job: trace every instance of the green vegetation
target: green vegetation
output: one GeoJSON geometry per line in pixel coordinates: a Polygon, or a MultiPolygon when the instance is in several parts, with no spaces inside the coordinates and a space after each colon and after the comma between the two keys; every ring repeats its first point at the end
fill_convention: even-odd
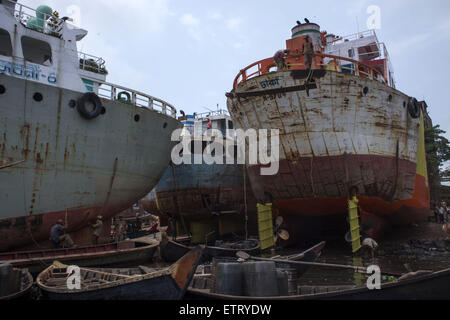
{"type": "Polygon", "coordinates": [[[425,140],[427,159],[427,164],[430,188],[431,198],[438,201],[441,197],[441,183],[444,181],[449,181],[450,175],[450,168],[444,168],[444,163],[450,160],[450,141],[442,135],[446,133],[439,125],[435,126],[430,128],[425,128],[425,140]]]}

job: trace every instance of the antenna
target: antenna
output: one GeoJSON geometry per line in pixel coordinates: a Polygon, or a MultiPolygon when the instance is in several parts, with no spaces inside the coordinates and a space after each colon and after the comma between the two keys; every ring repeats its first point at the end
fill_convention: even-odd
{"type": "Polygon", "coordinates": [[[360,34],[359,29],[359,25],[358,16],[356,16],[356,20],[357,30],[358,38],[359,36],[359,32],[360,34]]]}

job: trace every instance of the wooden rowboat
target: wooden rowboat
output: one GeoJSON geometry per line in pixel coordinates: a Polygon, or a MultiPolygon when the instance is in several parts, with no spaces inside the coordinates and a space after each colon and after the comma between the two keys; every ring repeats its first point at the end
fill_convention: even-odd
{"type": "Polygon", "coordinates": [[[84,268],[80,268],[81,289],[68,289],[67,282],[67,267],[56,262],[38,275],[36,282],[42,292],[44,297],[53,300],[177,300],[182,299],[198,264],[201,258],[203,248],[199,246],[192,250],[171,266],[158,271],[153,271],[149,273],[130,275],[103,272],[103,271],[84,268]]]}
{"type": "MultiPolygon", "coordinates": [[[[208,288],[203,288],[189,287],[186,299],[219,300],[446,300],[450,299],[450,292],[448,289],[450,286],[450,268],[443,270],[434,272],[426,271],[407,274],[391,282],[381,283],[381,289],[368,290],[367,286],[331,286],[299,287],[301,294],[290,296],[260,297],[236,296],[232,296],[214,293],[208,288]]],[[[200,283],[204,284],[208,281],[197,281],[194,279],[193,284],[200,283]]],[[[209,277],[212,275],[196,275],[196,277],[209,277]]]]}
{"type": "Polygon", "coordinates": [[[9,270],[6,275],[3,271],[0,280],[0,300],[14,300],[22,298],[29,292],[33,284],[33,279],[31,273],[26,269],[22,269],[12,268],[12,266],[5,266],[3,263],[2,267],[8,267],[9,270]]]}
{"type": "MultiPolygon", "coordinates": [[[[251,255],[259,254],[260,250],[260,245],[258,240],[245,240],[237,242],[229,243],[225,242],[219,246],[205,246],[204,257],[206,259],[210,259],[216,257],[235,257],[236,253],[240,251],[243,251],[251,255]]],[[[193,247],[189,245],[189,239],[175,241],[171,239],[162,239],[160,243],[160,253],[163,260],[167,262],[172,262],[177,260],[193,248],[193,247]]]]}
{"type": "Polygon", "coordinates": [[[42,250],[15,252],[0,253],[0,263],[11,263],[14,267],[27,268],[33,274],[37,274],[53,263],[53,261],[59,261],[63,263],[87,267],[92,266],[102,266],[122,264],[137,264],[147,262],[151,260],[159,244],[157,240],[149,239],[141,240],[140,238],[132,241],[127,240],[122,242],[82,247],[57,249],[51,250],[42,250]]]}

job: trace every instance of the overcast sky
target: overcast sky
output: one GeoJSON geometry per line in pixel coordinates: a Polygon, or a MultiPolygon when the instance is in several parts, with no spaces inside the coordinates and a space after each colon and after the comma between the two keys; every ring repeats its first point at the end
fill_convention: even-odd
{"type": "Polygon", "coordinates": [[[367,29],[367,20],[374,16],[366,10],[373,5],[380,7],[381,26],[377,32],[379,40],[386,43],[394,67],[397,89],[420,100],[425,99],[430,107],[430,114],[436,124],[440,124],[450,139],[450,115],[448,111],[450,88],[450,0],[404,0],[370,1],[360,0],[322,1],[212,0],[72,0],[68,1],[58,0],[39,1],[33,0],[18,1],[33,8],[43,4],[49,5],[63,16],[74,16],[75,22],[88,31],[87,37],[77,44],[80,50],[106,59],[109,73],[108,81],[145,92],[165,100],[187,113],[202,112],[218,107],[226,109],[225,93],[231,90],[234,77],[241,69],[255,61],[272,56],[277,50],[285,47],[285,40],[290,37],[290,31],[297,21],[306,17],[321,25],[322,30],[339,35],[346,35],[367,29]]]}

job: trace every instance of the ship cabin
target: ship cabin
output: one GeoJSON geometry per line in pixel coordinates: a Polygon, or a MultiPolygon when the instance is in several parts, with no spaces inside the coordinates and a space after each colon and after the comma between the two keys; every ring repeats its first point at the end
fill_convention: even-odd
{"type": "Polygon", "coordinates": [[[208,129],[214,129],[219,130],[224,138],[227,136],[227,131],[233,129],[234,129],[233,121],[227,111],[223,110],[216,110],[218,111],[213,111],[201,113],[196,113],[179,118],[184,125],[184,129],[192,136],[195,138],[201,138],[206,135],[208,129]]]}
{"type": "MultiPolygon", "coordinates": [[[[327,70],[347,73],[376,80],[389,86],[395,88],[395,81],[393,75],[393,70],[385,44],[379,42],[375,30],[370,30],[343,37],[336,36],[320,30],[320,25],[310,22],[302,24],[298,22],[296,26],[292,29],[292,35],[290,39],[286,40],[285,63],[285,70],[306,70],[305,59],[303,53],[303,47],[306,38],[312,43],[314,50],[314,54],[311,69],[316,70],[327,70]]],[[[278,70],[273,57],[270,57],[256,62],[241,70],[234,80],[234,88],[241,82],[260,75],[283,70],[278,70]]]]}
{"type": "Polygon", "coordinates": [[[125,103],[147,108],[175,117],[176,109],[171,105],[164,101],[146,94],[124,87],[106,82],[107,73],[105,59],[77,51],[77,42],[81,40],[87,35],[87,31],[70,24],[73,20],[68,17],[59,18],[59,13],[48,6],[42,5],[34,9],[19,3],[15,0],[0,0],[0,74],[11,76],[48,85],[79,92],[93,92],[103,99],[125,103]]]}
{"type": "MultiPolygon", "coordinates": [[[[184,125],[181,137],[190,136],[194,140],[191,144],[191,154],[197,154],[200,150],[195,150],[195,142],[202,143],[201,153],[204,153],[206,146],[215,140],[215,136],[209,137],[212,133],[207,131],[208,129],[219,130],[226,145],[223,147],[228,147],[232,145],[234,149],[233,154],[235,158],[237,155],[237,146],[236,142],[237,138],[233,131],[229,131],[235,129],[234,124],[227,110],[216,110],[218,111],[213,111],[201,113],[195,113],[192,115],[184,115],[178,118],[184,125]]],[[[224,149],[222,154],[226,154],[224,149]]],[[[180,155],[182,155],[182,151],[181,149],[180,155]]]]}

